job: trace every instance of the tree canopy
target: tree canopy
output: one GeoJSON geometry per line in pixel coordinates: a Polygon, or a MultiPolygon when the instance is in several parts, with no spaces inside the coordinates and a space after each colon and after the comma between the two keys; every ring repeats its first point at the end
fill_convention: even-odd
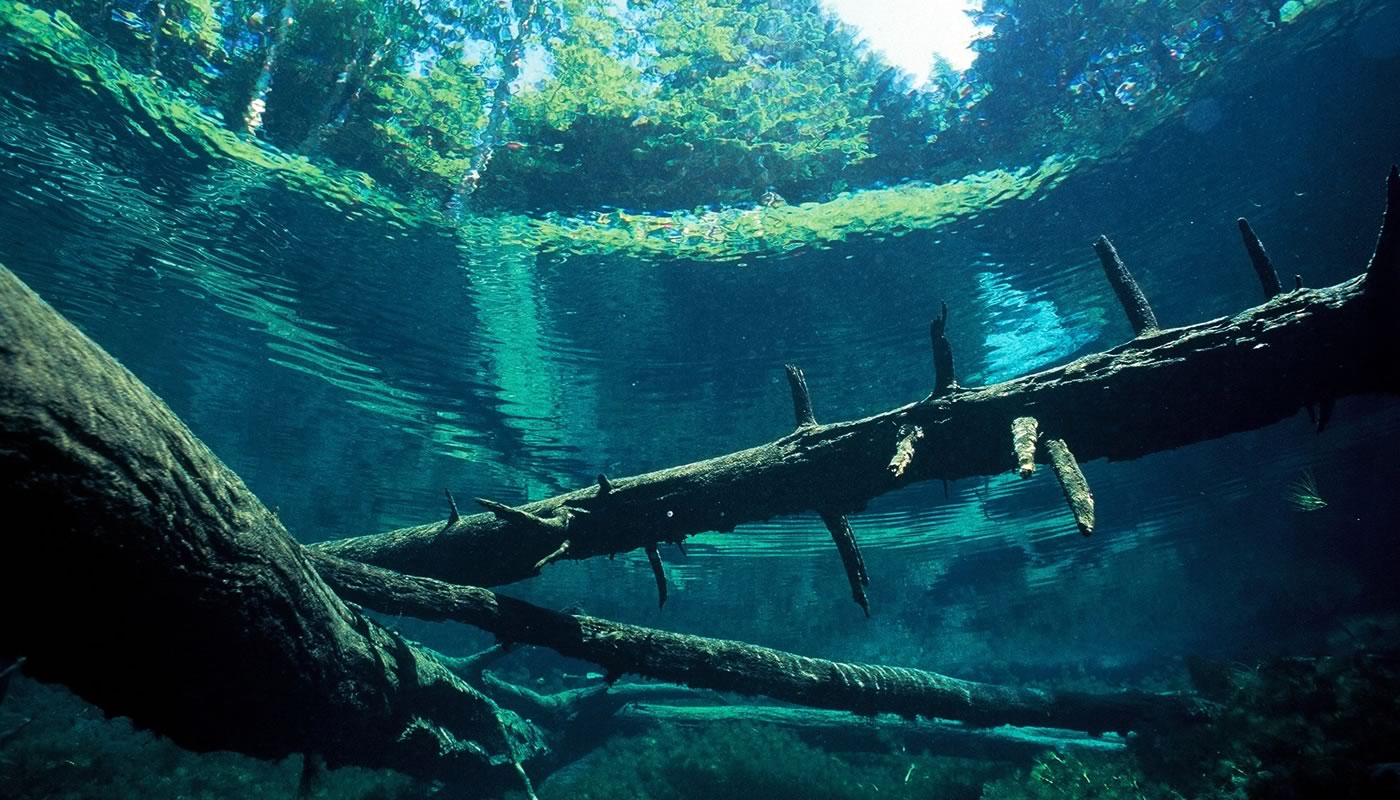
{"type": "Polygon", "coordinates": [[[1147,4],[1130,0],[986,0],[974,14],[984,31],[975,67],[962,73],[931,53],[933,76],[922,86],[869,50],[853,29],[812,0],[40,0],[107,44],[124,69],[150,78],[178,101],[194,104],[238,134],[325,164],[361,171],[402,199],[425,208],[570,215],[777,207],[838,199],[842,194],[912,181],[940,182],[997,167],[1017,168],[1070,152],[1071,140],[1111,141],[1130,124],[1180,109],[1174,94],[1235,44],[1265,35],[1326,0],[1290,3],[1288,17],[1264,0],[1184,0],[1147,4]]]}

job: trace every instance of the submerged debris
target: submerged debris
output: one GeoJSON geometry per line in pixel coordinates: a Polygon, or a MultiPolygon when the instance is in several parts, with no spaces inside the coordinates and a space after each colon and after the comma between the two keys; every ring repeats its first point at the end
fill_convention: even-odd
{"type": "Polygon", "coordinates": [[[1291,482],[1285,495],[1286,500],[1295,510],[1303,512],[1317,511],[1327,507],[1328,503],[1320,495],[1314,475],[1310,469],[1305,469],[1298,478],[1291,482]]]}

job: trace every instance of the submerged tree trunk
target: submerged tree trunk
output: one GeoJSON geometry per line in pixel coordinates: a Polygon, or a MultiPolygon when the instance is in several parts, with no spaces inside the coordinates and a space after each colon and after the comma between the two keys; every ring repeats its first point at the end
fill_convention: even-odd
{"type": "Polygon", "coordinates": [[[544,695],[497,678],[489,671],[472,677],[497,703],[539,723],[545,730],[554,734],[548,771],[554,771],[590,753],[617,735],[647,735],[678,728],[700,730],[716,726],[766,726],[786,730],[812,745],[829,751],[887,753],[896,747],[908,752],[932,752],[944,756],[1027,762],[1048,749],[1111,752],[1126,749],[1125,737],[1087,735],[1054,728],[980,727],[942,720],[910,719],[889,715],[874,716],[819,709],[723,703],[711,693],[658,684],[601,684],[544,695]]]}
{"type": "Polygon", "coordinates": [[[483,628],[504,642],[541,645],[567,656],[599,664],[612,679],[631,673],[697,688],[764,696],[814,708],[955,720],[977,725],[1030,725],[1100,732],[1178,725],[1208,717],[1208,710],[1191,697],[1130,692],[1111,694],[1060,693],[967,681],[917,669],[840,662],[802,656],[746,643],[682,634],[549,610],[481,589],[410,576],[322,554],[309,553],[316,570],[344,598],[387,614],[404,614],[421,619],[457,621],[483,628]]]}
{"type": "MultiPolygon", "coordinates": [[[[1069,460],[1127,459],[1270,425],[1316,405],[1318,428],[1325,426],[1335,399],[1361,393],[1400,391],[1400,337],[1394,336],[1394,314],[1400,311],[1395,240],[1400,236],[1400,179],[1391,171],[1387,218],[1368,272],[1331,288],[1285,292],[1236,316],[1168,330],[1145,327],[1142,335],[1123,345],[1043,372],[982,388],[960,388],[953,379],[951,354],[945,352],[935,385],[943,388],[921,401],[861,420],[820,425],[799,415],[797,430],[773,442],[699,462],[626,478],[599,477],[599,484],[511,509],[485,503],[490,512],[314,545],[319,552],[444,581],[482,586],[506,584],[532,576],[551,561],[609,555],[710,531],[729,531],[741,523],[812,511],[836,520],[878,496],[917,481],[955,479],[1014,471],[1032,474],[1013,447],[1013,426],[1030,417],[1040,432],[1072,450],[1069,460]]],[[[1074,513],[1082,531],[1093,530],[1092,496],[1080,486],[1074,513]]]]}
{"type": "Polygon", "coordinates": [[[0,606],[8,610],[0,653],[24,654],[26,675],[65,684],[88,701],[197,751],[228,749],[273,759],[302,751],[322,755],[328,763],[391,767],[419,776],[481,786],[519,786],[516,763],[533,752],[528,729],[434,659],[349,607],[322,582],[274,515],[136,378],[42,301],[7,270],[0,268],[0,500],[15,524],[7,526],[0,568],[0,606]]]}
{"type": "Polygon", "coordinates": [[[815,746],[838,752],[891,753],[892,743],[910,752],[930,752],[938,755],[991,760],[1028,762],[1047,750],[1115,752],[1126,749],[1125,738],[1089,736],[1054,729],[973,727],[939,720],[912,720],[893,717],[861,717],[829,710],[764,706],[686,706],[639,703],[619,708],[613,719],[615,733],[640,734],[668,728],[701,729],[716,725],[764,725],[786,730],[815,746]]]}

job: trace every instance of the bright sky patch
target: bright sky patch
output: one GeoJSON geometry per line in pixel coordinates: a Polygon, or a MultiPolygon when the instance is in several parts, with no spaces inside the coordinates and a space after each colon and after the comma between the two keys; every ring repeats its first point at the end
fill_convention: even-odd
{"type": "Polygon", "coordinates": [[[860,30],[871,49],[882,52],[887,61],[913,74],[916,85],[926,80],[935,53],[947,58],[954,68],[964,70],[971,64],[976,54],[968,47],[979,32],[966,11],[981,6],[980,0],[824,0],[825,4],[847,22],[860,30]]]}

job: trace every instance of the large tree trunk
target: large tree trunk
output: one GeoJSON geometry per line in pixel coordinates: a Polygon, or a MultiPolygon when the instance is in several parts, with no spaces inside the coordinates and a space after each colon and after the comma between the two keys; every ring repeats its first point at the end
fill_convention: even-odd
{"type": "Polygon", "coordinates": [[[526,727],[417,648],[351,609],[322,582],[275,516],[136,378],[0,266],[0,500],[9,518],[0,565],[0,607],[7,609],[0,654],[25,654],[27,675],[64,684],[111,714],[124,715],[194,751],[229,749],[272,759],[299,752],[321,754],[327,763],[391,767],[421,776],[485,787],[519,784],[516,763],[531,754],[526,727]]]}
{"type": "MultiPolygon", "coordinates": [[[[812,511],[822,514],[843,552],[857,601],[865,605],[860,587],[867,579],[841,515],[864,507],[870,499],[913,482],[997,474],[1017,469],[1028,477],[1036,462],[1052,461],[1046,452],[1013,454],[1013,423],[1028,418],[1069,457],[1055,463],[1082,531],[1093,530],[1092,499],[1073,461],[1132,458],[1269,425],[1317,405],[1323,427],[1337,398],[1363,393],[1400,391],[1400,337],[1395,337],[1400,181],[1393,169],[1388,184],[1388,210],[1377,252],[1365,274],[1331,288],[1285,292],[1238,315],[1171,330],[1157,330],[1134,303],[1123,301],[1141,335],[1125,344],[1054,369],[987,387],[961,389],[954,381],[951,350],[941,333],[946,314],[934,323],[935,391],[928,398],[863,420],[816,425],[800,370],[791,370],[798,428],[773,442],[699,462],[598,484],[512,509],[484,503],[493,512],[457,517],[400,530],[321,543],[318,551],[415,575],[480,586],[500,585],[530,577],[548,562],[624,552],[709,531],[729,531],[741,523],[812,511]]],[[[1132,280],[1104,239],[1099,252],[1118,284],[1132,280]]],[[[1249,251],[1258,268],[1273,273],[1255,239],[1249,251]]],[[[1277,279],[1265,284],[1266,295],[1277,291],[1277,279]]],[[[1142,299],[1132,284],[1124,296],[1142,299]]]]}

